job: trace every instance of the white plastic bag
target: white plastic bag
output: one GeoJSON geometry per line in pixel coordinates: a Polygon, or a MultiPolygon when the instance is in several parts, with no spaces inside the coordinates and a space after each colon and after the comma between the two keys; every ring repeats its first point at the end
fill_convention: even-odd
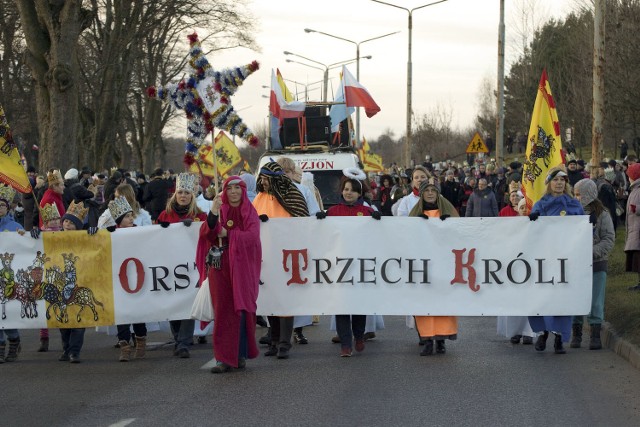
{"type": "Polygon", "coordinates": [[[197,293],[192,306],[191,313],[191,318],[193,319],[210,322],[214,320],[214,314],[211,296],[209,288],[209,282],[207,277],[202,283],[197,293]]]}

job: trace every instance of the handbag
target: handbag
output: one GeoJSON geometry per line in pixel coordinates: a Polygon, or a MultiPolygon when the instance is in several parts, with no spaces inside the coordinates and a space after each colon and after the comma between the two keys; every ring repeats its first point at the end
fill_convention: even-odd
{"type": "Polygon", "coordinates": [[[209,281],[207,277],[202,283],[195,297],[192,307],[190,317],[193,319],[209,322],[214,320],[214,313],[211,296],[209,288],[209,281]]]}

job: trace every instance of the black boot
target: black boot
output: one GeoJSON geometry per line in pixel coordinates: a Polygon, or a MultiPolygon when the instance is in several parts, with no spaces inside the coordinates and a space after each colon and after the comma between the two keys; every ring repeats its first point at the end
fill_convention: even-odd
{"type": "Polygon", "coordinates": [[[581,346],[582,338],[582,334],[583,328],[582,324],[573,324],[572,327],[572,338],[570,344],[570,348],[580,348],[581,346]]]}
{"type": "Polygon", "coordinates": [[[422,356],[429,356],[433,354],[434,347],[433,346],[433,340],[429,339],[425,339],[427,340],[424,340],[424,346],[420,354],[422,356]]]}
{"type": "Polygon", "coordinates": [[[16,361],[21,350],[20,338],[18,338],[13,340],[9,339],[8,341],[9,343],[9,347],[8,352],[5,358],[6,363],[7,362],[11,362],[16,361]]]}
{"type": "Polygon", "coordinates": [[[303,334],[303,327],[299,327],[294,329],[294,338],[296,343],[301,344],[308,344],[308,340],[303,334]]]}
{"type": "Polygon", "coordinates": [[[436,340],[436,353],[439,354],[444,354],[446,353],[445,342],[444,340],[436,340]]]}
{"type": "Polygon", "coordinates": [[[270,345],[271,341],[271,328],[268,328],[267,333],[263,336],[259,338],[259,344],[266,345],[270,345]]]}
{"type": "Polygon", "coordinates": [[[562,339],[562,335],[560,334],[555,334],[554,345],[554,350],[556,354],[565,354],[566,350],[564,349],[562,339]]]}
{"type": "Polygon", "coordinates": [[[0,364],[4,363],[5,361],[5,354],[6,344],[2,343],[4,344],[0,344],[0,364]]]}
{"type": "Polygon", "coordinates": [[[601,330],[601,325],[599,324],[592,324],[594,325],[590,325],[591,331],[589,347],[590,350],[598,350],[602,348],[602,346],[600,334],[601,330]]]}
{"type": "Polygon", "coordinates": [[[543,335],[539,335],[535,344],[535,349],[538,351],[544,351],[546,348],[546,343],[549,334],[548,331],[544,331],[543,335]]]}
{"type": "Polygon", "coordinates": [[[513,344],[519,344],[522,337],[522,335],[515,335],[510,338],[510,342],[513,344]]]}
{"type": "Polygon", "coordinates": [[[276,356],[278,352],[277,343],[278,342],[271,342],[268,349],[264,354],[264,356],[276,356]]]}

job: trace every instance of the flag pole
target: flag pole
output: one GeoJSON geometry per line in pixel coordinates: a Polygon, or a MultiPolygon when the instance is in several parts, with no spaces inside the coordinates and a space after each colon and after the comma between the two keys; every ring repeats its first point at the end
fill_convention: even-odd
{"type": "Polygon", "coordinates": [[[214,184],[215,192],[216,196],[219,192],[218,179],[217,160],[217,157],[215,143],[214,131],[211,132],[212,138],[212,145],[213,157],[214,179],[214,184]]]}

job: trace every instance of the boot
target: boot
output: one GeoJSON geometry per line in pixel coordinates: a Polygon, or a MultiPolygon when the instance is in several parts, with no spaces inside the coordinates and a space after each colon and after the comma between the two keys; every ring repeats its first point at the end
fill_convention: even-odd
{"type": "Polygon", "coordinates": [[[40,346],[37,351],[40,352],[47,352],[49,347],[49,339],[48,337],[46,338],[40,338],[40,346]]]}
{"type": "Polygon", "coordinates": [[[572,327],[572,338],[570,344],[570,348],[579,348],[581,347],[582,337],[583,325],[581,324],[573,324],[572,327]]]}
{"type": "Polygon", "coordinates": [[[538,351],[544,351],[546,348],[546,343],[549,334],[548,331],[544,331],[543,335],[539,335],[536,341],[535,345],[535,349],[538,351]]]}
{"type": "Polygon", "coordinates": [[[444,354],[446,353],[445,342],[444,340],[436,340],[436,353],[440,354],[444,354]]]}
{"type": "Polygon", "coordinates": [[[119,360],[121,362],[128,362],[130,359],[131,347],[128,341],[122,340],[120,341],[119,342],[120,353],[119,360]]]}
{"type": "Polygon", "coordinates": [[[433,340],[429,339],[425,340],[424,341],[424,346],[420,354],[422,356],[429,356],[433,354],[433,340]]]}
{"type": "Polygon", "coordinates": [[[303,327],[299,327],[294,329],[294,338],[296,343],[301,344],[308,344],[308,340],[303,334],[303,327]]]}
{"type": "Polygon", "coordinates": [[[5,359],[5,361],[10,362],[16,361],[21,350],[20,338],[18,338],[14,340],[8,340],[9,342],[9,349],[5,359]]]}
{"type": "Polygon", "coordinates": [[[554,345],[554,350],[556,354],[564,354],[567,352],[566,351],[563,347],[562,337],[561,334],[555,334],[554,345]]]}
{"type": "Polygon", "coordinates": [[[266,345],[270,345],[271,341],[271,328],[268,328],[268,329],[265,335],[259,338],[259,344],[266,345]]]}
{"type": "Polygon", "coordinates": [[[600,335],[601,329],[601,325],[599,324],[592,324],[594,325],[590,325],[591,333],[590,338],[589,349],[592,350],[598,350],[602,348],[601,338],[600,335]]]}
{"type": "Polygon", "coordinates": [[[144,337],[140,337],[136,336],[136,344],[135,353],[134,357],[137,359],[141,359],[145,357],[146,353],[146,336],[144,337]]]}
{"type": "Polygon", "coordinates": [[[4,344],[0,344],[0,364],[4,363],[5,361],[5,352],[6,344],[2,343],[4,344]]]}
{"type": "Polygon", "coordinates": [[[277,343],[278,342],[271,342],[268,349],[263,355],[268,357],[271,356],[276,356],[278,352],[277,343]]]}

